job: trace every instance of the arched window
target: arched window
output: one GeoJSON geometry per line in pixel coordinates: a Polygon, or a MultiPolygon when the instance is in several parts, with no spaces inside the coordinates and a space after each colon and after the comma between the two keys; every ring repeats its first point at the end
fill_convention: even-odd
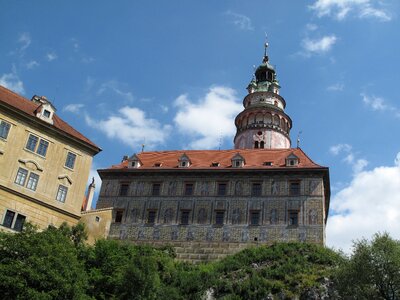
{"type": "Polygon", "coordinates": [[[259,143],[260,142],[256,141],[255,142],[254,148],[257,149],[259,148],[259,143]]]}
{"type": "Polygon", "coordinates": [[[261,141],[260,144],[260,148],[263,149],[264,149],[265,142],[263,141],[261,141]]]}

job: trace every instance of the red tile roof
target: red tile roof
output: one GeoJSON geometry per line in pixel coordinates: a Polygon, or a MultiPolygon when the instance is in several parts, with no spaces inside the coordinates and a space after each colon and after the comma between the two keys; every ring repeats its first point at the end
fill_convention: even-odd
{"type": "Polygon", "coordinates": [[[53,116],[53,125],[47,123],[43,121],[36,117],[35,111],[39,106],[39,105],[27,99],[0,85],[0,104],[2,103],[17,109],[22,112],[37,119],[38,122],[42,122],[49,126],[54,126],[54,128],[63,132],[70,136],[83,142],[87,144],[92,148],[96,148],[97,152],[102,150],[95,144],[56,115],[53,116]]]}
{"type": "MultiPolygon", "coordinates": [[[[299,148],[293,148],[289,149],[244,149],[222,150],[183,150],[171,151],[149,152],[143,152],[136,155],[142,164],[138,169],[165,169],[178,168],[178,160],[184,153],[188,156],[191,162],[189,169],[217,169],[232,168],[231,161],[232,157],[239,153],[245,159],[245,165],[241,169],[269,169],[286,167],[286,158],[291,154],[296,155],[299,159],[299,164],[295,166],[291,166],[286,168],[325,168],[315,163],[299,148]],[[219,163],[219,167],[213,167],[211,163],[219,163]],[[265,162],[271,162],[272,166],[264,165],[265,162]],[[161,163],[159,168],[154,166],[161,163]]],[[[124,169],[128,168],[128,161],[126,160],[120,164],[111,166],[109,169],[124,169]]]]}

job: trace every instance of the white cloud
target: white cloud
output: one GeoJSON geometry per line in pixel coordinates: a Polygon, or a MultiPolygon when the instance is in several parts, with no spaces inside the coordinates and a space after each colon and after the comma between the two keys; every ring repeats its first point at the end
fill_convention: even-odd
{"type": "Polygon", "coordinates": [[[347,144],[339,144],[331,146],[329,150],[332,155],[336,156],[340,154],[344,156],[342,160],[352,167],[353,174],[357,174],[363,171],[368,164],[368,161],[362,158],[357,158],[357,155],[353,152],[352,147],[351,145],[347,144]]]}
{"type": "Polygon", "coordinates": [[[26,68],[28,69],[32,69],[39,66],[39,64],[36,60],[32,60],[30,61],[26,64],[26,68]]]}
{"type": "Polygon", "coordinates": [[[18,41],[21,45],[20,52],[24,51],[26,49],[30,46],[31,42],[31,38],[29,33],[23,33],[19,36],[18,41]]]}
{"type": "Polygon", "coordinates": [[[24,87],[23,83],[17,75],[15,67],[13,67],[13,69],[11,73],[6,73],[1,75],[0,78],[0,85],[1,85],[19,94],[24,94],[24,87]]]}
{"type": "Polygon", "coordinates": [[[384,98],[375,96],[373,95],[367,95],[363,93],[361,93],[362,101],[363,99],[364,104],[371,108],[374,111],[383,111],[381,112],[387,111],[393,113],[396,117],[400,117],[400,112],[399,108],[398,108],[387,103],[387,102],[384,98]]]}
{"type": "Polygon", "coordinates": [[[352,146],[348,144],[336,144],[338,145],[331,146],[329,152],[330,150],[331,154],[335,155],[335,156],[341,153],[342,152],[348,152],[352,150],[352,146]]]}
{"type": "Polygon", "coordinates": [[[231,11],[227,11],[225,14],[229,16],[233,19],[232,23],[242,30],[254,30],[254,28],[253,26],[250,18],[244,15],[236,13],[231,11]]]}
{"type": "Polygon", "coordinates": [[[328,35],[330,36],[325,36],[319,39],[313,39],[307,38],[303,39],[302,44],[303,47],[305,51],[309,54],[313,53],[316,54],[320,54],[328,52],[336,42],[337,40],[336,36],[334,35],[328,35]]]}
{"type": "Polygon", "coordinates": [[[391,16],[386,10],[373,6],[380,3],[376,1],[366,0],[316,0],[314,4],[310,5],[309,8],[315,11],[318,17],[329,16],[333,16],[338,20],[342,20],[349,16],[351,11],[356,16],[360,18],[375,18],[381,21],[391,21],[391,16]]]}
{"type": "Polygon", "coordinates": [[[62,110],[66,112],[77,113],[81,112],[81,111],[84,106],[84,104],[77,103],[79,104],[70,104],[64,107],[62,110]]]}
{"type": "Polygon", "coordinates": [[[384,99],[380,97],[372,96],[368,96],[364,94],[361,94],[364,103],[371,108],[376,111],[384,111],[390,108],[389,107],[387,104],[386,104],[384,99]]]}
{"type": "Polygon", "coordinates": [[[112,91],[116,94],[129,101],[133,101],[134,99],[133,94],[130,92],[128,92],[124,91],[121,83],[115,80],[111,80],[101,84],[101,85],[97,92],[97,95],[101,95],[105,93],[107,90],[111,90],[112,91]]]}
{"type": "Polygon", "coordinates": [[[216,86],[209,89],[206,95],[195,101],[190,100],[187,95],[181,95],[176,99],[174,104],[178,110],[175,116],[174,121],[180,132],[188,138],[188,142],[189,148],[193,148],[208,149],[217,147],[221,139],[233,138],[235,131],[235,127],[232,121],[234,118],[243,108],[233,89],[221,86],[216,86]]]}
{"type": "Polygon", "coordinates": [[[392,237],[400,239],[400,222],[398,222],[400,215],[400,153],[398,153],[395,162],[396,166],[383,166],[372,169],[374,170],[360,172],[356,174],[349,185],[338,192],[331,200],[331,214],[328,219],[327,228],[327,245],[336,248],[342,248],[345,252],[350,252],[352,242],[363,237],[370,238],[374,233],[386,231],[390,233],[392,237]]]}
{"type": "Polygon", "coordinates": [[[389,21],[391,20],[391,16],[386,12],[382,10],[377,9],[370,6],[365,6],[367,7],[362,8],[360,12],[360,18],[370,18],[368,17],[376,18],[382,21],[389,21]]]}
{"type": "Polygon", "coordinates": [[[162,144],[171,131],[171,125],[161,125],[156,119],[147,118],[145,112],[137,108],[125,106],[118,110],[118,113],[110,116],[103,120],[95,120],[86,114],[85,119],[88,125],[105,133],[108,138],[118,140],[133,148],[138,148],[143,143],[150,149],[159,144],[162,144]]]}
{"type": "Polygon", "coordinates": [[[333,84],[327,87],[327,90],[330,91],[343,91],[344,89],[344,84],[342,83],[335,83],[337,84],[333,84]]]}
{"type": "Polygon", "coordinates": [[[46,54],[46,59],[50,62],[58,58],[57,54],[54,52],[50,52],[46,54]]]}

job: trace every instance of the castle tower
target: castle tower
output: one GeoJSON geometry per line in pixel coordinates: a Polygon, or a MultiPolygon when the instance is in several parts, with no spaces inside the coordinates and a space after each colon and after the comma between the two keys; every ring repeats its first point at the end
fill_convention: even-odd
{"type": "Polygon", "coordinates": [[[279,95],[280,86],[277,77],[275,69],[269,62],[269,58],[267,53],[268,43],[265,43],[265,50],[263,59],[261,64],[256,70],[253,78],[247,88],[248,94],[243,101],[244,110],[236,116],[235,123],[237,130],[234,140],[234,145],[235,149],[251,149],[255,148],[262,149],[282,149],[291,147],[291,143],[289,134],[292,126],[292,122],[290,118],[284,111],[286,104],[284,98],[279,95]]]}

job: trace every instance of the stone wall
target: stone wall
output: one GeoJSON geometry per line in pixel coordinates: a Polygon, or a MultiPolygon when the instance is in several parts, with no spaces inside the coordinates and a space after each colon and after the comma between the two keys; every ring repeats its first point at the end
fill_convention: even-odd
{"type": "Polygon", "coordinates": [[[182,176],[165,175],[161,177],[157,172],[146,175],[142,174],[129,177],[118,176],[114,177],[104,176],[97,208],[113,207],[109,238],[155,245],[171,244],[175,247],[179,258],[186,260],[206,260],[219,258],[249,245],[268,244],[278,241],[299,241],[324,244],[325,228],[325,205],[324,184],[322,175],[310,173],[305,174],[265,175],[261,174],[246,176],[230,173],[223,175],[208,174],[208,176],[200,176],[193,174],[182,176]],[[185,195],[187,183],[193,184],[193,194],[185,195]],[[221,182],[226,185],[226,193],[219,192],[221,182]],[[128,185],[125,190],[126,195],[119,195],[122,185],[128,185]],[[159,185],[159,189],[154,196],[154,185],[159,185]],[[292,186],[293,181],[296,185],[292,186]]]}

